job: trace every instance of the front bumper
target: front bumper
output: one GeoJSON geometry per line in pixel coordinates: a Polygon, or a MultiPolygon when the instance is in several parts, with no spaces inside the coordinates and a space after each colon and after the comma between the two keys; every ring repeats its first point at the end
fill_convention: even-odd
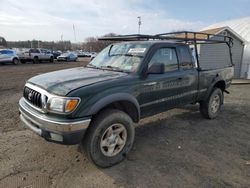
{"type": "Polygon", "coordinates": [[[66,57],[57,57],[57,60],[60,61],[67,61],[68,58],[66,57]]]}
{"type": "Polygon", "coordinates": [[[68,145],[75,144],[79,143],[82,139],[89,125],[91,120],[90,118],[76,119],[69,119],[49,117],[47,114],[44,114],[35,110],[28,104],[27,103],[24,98],[21,98],[19,102],[19,108],[20,118],[24,124],[34,132],[49,141],[55,142],[68,145]]]}
{"type": "Polygon", "coordinates": [[[7,58],[0,59],[0,63],[8,63],[13,61],[13,58],[11,57],[7,58]]]}

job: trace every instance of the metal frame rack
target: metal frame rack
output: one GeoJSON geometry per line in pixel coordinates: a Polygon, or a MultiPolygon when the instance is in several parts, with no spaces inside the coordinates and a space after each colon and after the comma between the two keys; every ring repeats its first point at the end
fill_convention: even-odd
{"type": "Polygon", "coordinates": [[[160,40],[173,40],[177,42],[183,42],[190,45],[194,45],[195,49],[198,68],[200,68],[199,61],[197,44],[213,44],[224,43],[228,45],[229,49],[231,63],[233,66],[232,59],[232,54],[231,49],[233,46],[233,38],[223,35],[211,34],[202,32],[182,31],[178,31],[180,32],[160,33],[162,34],[150,35],[137,34],[127,35],[120,35],[109,37],[103,37],[98,39],[98,40],[119,41],[139,41],[160,40]]]}

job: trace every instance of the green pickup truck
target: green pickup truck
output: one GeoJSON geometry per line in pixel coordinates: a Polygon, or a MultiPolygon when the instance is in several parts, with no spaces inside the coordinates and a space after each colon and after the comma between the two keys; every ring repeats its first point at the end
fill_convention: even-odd
{"type": "Polygon", "coordinates": [[[226,43],[230,52],[232,44],[232,38],[223,36],[212,36],[207,34],[188,32],[153,35],[132,35],[101,38],[101,39],[115,42],[103,50],[85,67],[81,67],[52,72],[36,76],[28,80],[23,91],[23,96],[19,102],[20,117],[26,126],[48,141],[64,144],[82,144],[90,160],[100,167],[108,167],[120,162],[124,159],[132,147],[135,135],[135,125],[141,119],[182,105],[200,103],[200,113],[206,118],[213,119],[218,115],[224,100],[224,94],[231,83],[234,71],[231,55],[227,68],[204,70],[200,67],[199,56],[197,48],[197,44],[216,43],[226,43]]]}

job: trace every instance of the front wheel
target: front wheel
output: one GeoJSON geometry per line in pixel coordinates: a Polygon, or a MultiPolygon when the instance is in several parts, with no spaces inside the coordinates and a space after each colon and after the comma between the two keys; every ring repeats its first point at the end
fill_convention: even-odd
{"type": "Polygon", "coordinates": [[[89,159],[93,161],[97,166],[104,167],[109,167],[114,165],[122,161],[126,156],[132,147],[134,140],[135,131],[132,119],[125,113],[119,110],[109,109],[111,110],[106,110],[101,113],[95,118],[91,124],[83,143],[86,152],[89,159]]]}
{"type": "Polygon", "coordinates": [[[38,64],[39,62],[39,61],[38,57],[34,57],[33,62],[34,64],[38,64]]]}
{"type": "Polygon", "coordinates": [[[21,62],[16,58],[13,59],[13,64],[16,65],[17,65],[21,62]]]}
{"type": "Polygon", "coordinates": [[[223,103],[223,94],[221,89],[217,88],[215,88],[211,93],[207,100],[205,101],[201,101],[200,104],[200,111],[203,116],[208,119],[213,119],[217,117],[220,111],[221,107],[223,103]]]}

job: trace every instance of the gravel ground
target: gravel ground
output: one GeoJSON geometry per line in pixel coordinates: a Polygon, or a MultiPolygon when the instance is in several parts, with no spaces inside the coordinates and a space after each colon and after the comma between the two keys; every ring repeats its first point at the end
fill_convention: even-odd
{"type": "Polygon", "coordinates": [[[18,114],[18,101],[22,95],[22,89],[27,79],[35,75],[51,71],[84,65],[88,60],[84,60],[79,62],[31,64],[20,65],[16,66],[10,65],[0,65],[0,141],[0,187],[6,188],[11,187],[41,188],[48,187],[170,187],[250,187],[250,85],[233,85],[229,90],[231,94],[225,96],[225,104],[219,117],[215,120],[207,120],[202,118],[198,110],[198,105],[190,106],[180,109],[176,109],[142,120],[136,129],[136,136],[133,148],[125,161],[109,169],[99,169],[88,161],[77,145],[73,146],[65,146],[47,142],[22,126],[18,114]]]}

